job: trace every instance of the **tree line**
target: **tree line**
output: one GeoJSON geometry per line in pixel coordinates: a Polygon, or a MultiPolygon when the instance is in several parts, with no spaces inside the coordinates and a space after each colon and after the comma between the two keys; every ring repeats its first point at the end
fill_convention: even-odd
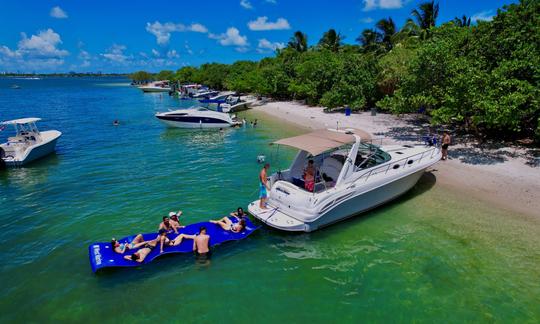
{"type": "Polygon", "coordinates": [[[379,20],[372,28],[363,30],[356,40],[358,45],[343,44],[343,35],[331,29],[324,33],[316,45],[308,46],[308,36],[300,31],[295,32],[285,48],[276,51],[275,56],[257,61],[240,61],[230,64],[210,63],[195,67],[184,67],[176,71],[161,71],[156,78],[202,83],[219,90],[224,89],[260,94],[278,99],[300,99],[311,105],[321,105],[329,108],[347,106],[357,110],[375,107],[394,113],[422,112],[431,117],[432,123],[452,125],[477,135],[504,138],[530,137],[540,141],[540,0],[522,0],[518,3],[504,6],[491,21],[480,21],[472,25],[470,17],[462,16],[437,26],[440,5],[434,1],[421,3],[402,27],[398,28],[391,17],[379,20]]]}

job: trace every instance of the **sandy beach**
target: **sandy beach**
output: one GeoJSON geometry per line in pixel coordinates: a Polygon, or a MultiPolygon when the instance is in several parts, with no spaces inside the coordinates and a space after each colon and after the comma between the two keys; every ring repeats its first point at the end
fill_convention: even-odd
{"type": "MultiPolygon", "coordinates": [[[[472,140],[464,141],[456,139],[456,144],[450,147],[448,161],[441,161],[430,170],[437,178],[437,185],[444,186],[469,196],[522,216],[540,219],[540,168],[538,158],[534,158],[531,152],[522,148],[510,147],[488,147],[482,146],[472,140]]],[[[346,117],[343,112],[325,113],[322,107],[310,107],[294,102],[270,102],[253,109],[308,129],[333,128],[359,128],[371,133],[374,138],[385,138],[385,141],[396,142],[411,142],[420,141],[422,134],[429,132],[429,123],[418,123],[418,117],[414,115],[406,115],[399,117],[394,115],[377,113],[374,117],[370,112],[356,113],[346,117]]]]}

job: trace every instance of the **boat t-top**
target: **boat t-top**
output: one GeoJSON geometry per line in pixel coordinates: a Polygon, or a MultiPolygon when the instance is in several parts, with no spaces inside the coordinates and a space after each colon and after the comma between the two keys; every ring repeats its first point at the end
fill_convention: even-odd
{"type": "Polygon", "coordinates": [[[0,123],[1,126],[14,126],[17,135],[8,138],[8,142],[0,144],[0,157],[3,163],[7,166],[21,166],[54,152],[57,140],[62,134],[60,131],[52,130],[40,132],[35,123],[41,118],[23,118],[0,123]]]}
{"type": "Polygon", "coordinates": [[[166,112],[158,113],[155,115],[161,122],[170,127],[197,129],[206,128],[224,128],[238,125],[238,123],[233,116],[220,111],[216,111],[203,107],[196,107],[188,109],[183,109],[166,112]]]}
{"type": "Polygon", "coordinates": [[[252,202],[248,207],[250,213],[267,225],[285,231],[299,231],[310,232],[376,207],[392,200],[405,193],[415,185],[426,169],[441,159],[441,153],[438,147],[422,145],[375,145],[368,133],[355,129],[345,130],[318,130],[307,134],[279,140],[273,143],[294,148],[299,150],[289,169],[272,174],[268,179],[270,188],[266,209],[260,207],[259,200],[252,202]],[[306,183],[304,173],[310,160],[314,162],[314,181],[306,183]]]}

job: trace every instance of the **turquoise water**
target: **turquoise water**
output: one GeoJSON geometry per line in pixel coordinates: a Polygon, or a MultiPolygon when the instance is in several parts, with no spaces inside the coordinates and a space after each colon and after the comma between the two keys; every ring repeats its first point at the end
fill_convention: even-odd
{"type": "MultiPolygon", "coordinates": [[[[155,112],[191,104],[163,95],[142,93],[121,79],[59,79],[37,80],[0,79],[0,120],[32,116],[42,117],[41,129],[58,129],[64,133],[58,144],[57,154],[25,168],[0,172],[0,260],[0,311],[2,322],[119,322],[153,320],[187,322],[301,322],[411,322],[456,322],[473,321],[538,322],[540,318],[540,222],[505,210],[495,209],[458,192],[452,192],[436,181],[436,172],[426,175],[412,191],[396,202],[362,216],[311,234],[287,234],[264,228],[245,241],[218,246],[209,265],[196,265],[191,255],[166,257],[140,268],[108,271],[95,275],[90,271],[87,248],[90,243],[156,229],[161,217],[171,210],[184,210],[183,222],[192,223],[221,215],[256,198],[257,154],[264,153],[273,161],[276,154],[267,143],[279,137],[297,134],[300,130],[252,112],[245,114],[246,119],[259,118],[259,127],[198,132],[166,129],[152,116],[155,112]],[[13,82],[22,86],[20,90],[8,89],[13,82]],[[114,119],[120,120],[120,127],[111,126],[114,119]]],[[[280,151],[281,158],[291,160],[293,152],[280,151]]],[[[2,141],[10,134],[6,131],[0,133],[2,141]]]]}

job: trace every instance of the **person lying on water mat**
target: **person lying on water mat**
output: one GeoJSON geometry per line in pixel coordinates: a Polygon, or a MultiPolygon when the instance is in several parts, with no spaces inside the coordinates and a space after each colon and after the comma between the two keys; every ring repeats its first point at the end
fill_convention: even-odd
{"type": "Polygon", "coordinates": [[[117,253],[122,254],[126,251],[132,249],[136,249],[145,244],[144,238],[143,238],[142,234],[138,234],[131,242],[127,243],[122,243],[118,242],[115,238],[112,238],[111,243],[113,250],[117,253]]]}
{"type": "Polygon", "coordinates": [[[163,253],[163,248],[165,244],[169,245],[170,241],[166,238],[167,230],[161,229],[157,237],[153,240],[143,242],[142,248],[137,251],[131,255],[124,256],[125,260],[130,260],[138,262],[143,262],[146,257],[153,249],[157,247],[158,243],[160,244],[160,253],[163,253]]]}
{"type": "Polygon", "coordinates": [[[246,225],[246,224],[244,219],[239,219],[241,220],[237,223],[233,223],[227,216],[219,220],[210,220],[211,223],[218,225],[223,229],[227,231],[232,231],[230,232],[237,233],[241,232],[245,229],[246,225]]]}

